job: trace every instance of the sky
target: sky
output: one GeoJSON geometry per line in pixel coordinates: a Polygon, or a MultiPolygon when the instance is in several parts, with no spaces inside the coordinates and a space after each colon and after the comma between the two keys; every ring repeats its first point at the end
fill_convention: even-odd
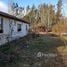
{"type": "MultiPolygon", "coordinates": [[[[37,5],[44,3],[48,4],[52,4],[56,6],[58,2],[58,0],[0,0],[0,11],[8,12],[8,1],[13,1],[19,4],[19,6],[26,7],[27,5],[32,6],[34,3],[35,6],[39,6],[37,5]]],[[[62,6],[63,10],[62,11],[63,15],[67,16],[67,0],[63,0],[63,8],[62,6]]]]}

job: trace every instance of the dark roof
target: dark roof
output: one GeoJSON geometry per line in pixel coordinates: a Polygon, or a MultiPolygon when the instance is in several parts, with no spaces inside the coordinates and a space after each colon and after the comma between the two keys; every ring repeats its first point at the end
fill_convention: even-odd
{"type": "Polygon", "coordinates": [[[28,24],[30,23],[22,19],[18,18],[17,17],[4,12],[1,12],[0,10],[0,16],[4,16],[4,17],[12,19],[23,22],[28,24]]]}

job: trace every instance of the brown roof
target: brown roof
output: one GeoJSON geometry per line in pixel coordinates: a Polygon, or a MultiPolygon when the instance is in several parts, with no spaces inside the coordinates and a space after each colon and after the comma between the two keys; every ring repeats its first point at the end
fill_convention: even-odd
{"type": "Polygon", "coordinates": [[[15,16],[11,15],[7,13],[1,12],[0,10],[0,16],[4,16],[4,17],[12,19],[23,22],[28,24],[30,23],[22,19],[18,18],[15,16]]]}

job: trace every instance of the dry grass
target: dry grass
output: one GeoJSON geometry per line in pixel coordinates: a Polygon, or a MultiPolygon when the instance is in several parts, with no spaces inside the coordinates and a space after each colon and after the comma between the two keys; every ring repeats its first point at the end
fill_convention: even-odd
{"type": "Polygon", "coordinates": [[[57,36],[57,38],[55,35],[55,37],[51,35],[46,35],[34,36],[33,39],[31,35],[23,38],[19,38],[21,39],[14,41],[10,43],[10,46],[8,45],[0,47],[0,59],[3,59],[1,60],[0,61],[0,66],[3,67],[67,67],[66,64],[65,60],[66,62],[67,60],[64,59],[67,58],[67,57],[65,57],[67,54],[67,48],[63,47],[65,46],[63,41],[57,36]],[[57,57],[44,57],[38,58],[36,57],[38,52],[43,52],[44,54],[49,53],[47,54],[52,53],[57,54],[57,57]],[[5,62],[6,61],[8,62],[5,62]]]}

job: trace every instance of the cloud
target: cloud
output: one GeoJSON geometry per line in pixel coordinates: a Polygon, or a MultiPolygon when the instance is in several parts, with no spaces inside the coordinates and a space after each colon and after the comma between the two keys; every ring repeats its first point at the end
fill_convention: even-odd
{"type": "Polygon", "coordinates": [[[7,12],[8,12],[8,8],[6,4],[4,2],[0,1],[0,11],[7,12]]]}

